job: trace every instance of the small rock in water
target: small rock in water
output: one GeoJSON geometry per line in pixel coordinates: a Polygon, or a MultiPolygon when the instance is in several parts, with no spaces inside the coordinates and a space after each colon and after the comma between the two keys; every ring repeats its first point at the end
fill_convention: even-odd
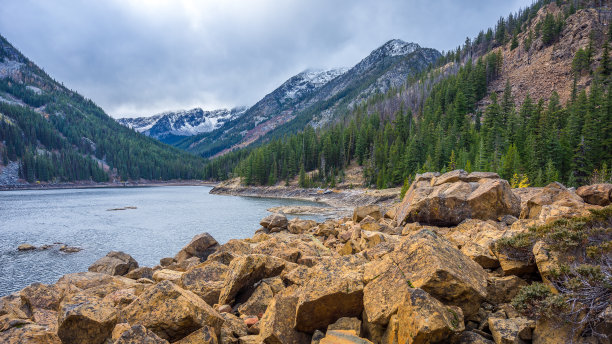
{"type": "Polygon", "coordinates": [[[82,248],[73,246],[62,245],[59,249],[61,252],[68,253],[74,253],[78,252],[82,250],[82,248]]]}
{"type": "Polygon", "coordinates": [[[20,251],[26,251],[35,250],[36,248],[36,247],[30,244],[25,243],[18,246],[17,250],[20,251]]]}

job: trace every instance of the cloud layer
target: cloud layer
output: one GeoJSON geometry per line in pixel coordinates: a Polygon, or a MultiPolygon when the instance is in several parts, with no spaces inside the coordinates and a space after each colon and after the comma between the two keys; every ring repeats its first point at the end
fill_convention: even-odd
{"type": "Polygon", "coordinates": [[[354,65],[376,48],[390,39],[397,38],[442,50],[453,49],[465,40],[466,36],[474,37],[480,30],[494,25],[498,18],[530,4],[531,0],[482,1],[428,0],[395,1],[338,0],[278,1],[264,0],[202,1],[192,0],[110,0],[106,1],[68,0],[3,0],[0,9],[0,33],[53,77],[99,104],[113,117],[150,115],[167,110],[200,107],[207,109],[253,104],[290,77],[307,68],[327,68],[354,65]]]}

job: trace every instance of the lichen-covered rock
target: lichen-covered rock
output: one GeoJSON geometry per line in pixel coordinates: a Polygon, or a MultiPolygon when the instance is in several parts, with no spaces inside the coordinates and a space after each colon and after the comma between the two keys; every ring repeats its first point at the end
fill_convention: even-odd
{"type": "Polygon", "coordinates": [[[520,317],[507,319],[491,317],[489,316],[488,321],[489,328],[496,344],[509,344],[520,343],[521,340],[531,340],[533,328],[535,327],[535,321],[520,317]]]}
{"type": "Polygon", "coordinates": [[[247,300],[238,307],[238,312],[242,315],[252,315],[257,316],[264,313],[274,296],[276,294],[284,289],[285,287],[280,277],[275,277],[262,280],[247,300]]]}
{"type": "Polygon", "coordinates": [[[88,269],[88,271],[93,272],[104,273],[110,275],[116,275],[121,276],[125,275],[132,270],[138,268],[138,264],[135,259],[130,256],[130,255],[123,252],[111,251],[106,256],[101,258],[92,264],[88,269]]]}
{"type": "Polygon", "coordinates": [[[229,270],[225,278],[219,299],[219,304],[232,304],[236,296],[244,287],[251,286],[256,282],[265,278],[277,276],[284,270],[288,262],[282,259],[270,256],[258,254],[250,254],[234,259],[229,266],[229,270]]]}
{"type": "Polygon", "coordinates": [[[582,186],[576,190],[576,194],[582,198],[585,202],[590,204],[602,206],[606,206],[612,203],[612,184],[608,183],[604,183],[602,184],[597,184],[582,186]]]}
{"type": "Polygon", "coordinates": [[[288,229],[290,233],[297,234],[301,234],[317,226],[316,222],[312,220],[302,220],[298,218],[294,218],[294,219],[288,221],[288,229]]]}
{"type": "Polygon", "coordinates": [[[216,251],[219,246],[217,241],[208,233],[202,233],[193,237],[191,241],[184,247],[180,250],[174,258],[178,263],[180,263],[188,259],[193,257],[197,257],[202,260],[206,260],[208,256],[216,251]]]}
{"type": "Polygon", "coordinates": [[[528,259],[520,259],[510,256],[508,253],[498,250],[496,252],[501,268],[506,276],[511,275],[522,276],[532,274],[537,271],[537,267],[534,260],[528,259]]]}
{"type": "Polygon", "coordinates": [[[21,326],[11,328],[5,331],[0,332],[0,343],[7,344],[62,344],[62,342],[56,333],[51,332],[46,328],[42,326],[34,324],[26,324],[21,326]]]}
{"type": "Polygon", "coordinates": [[[191,268],[182,275],[180,280],[180,284],[183,288],[193,292],[199,296],[210,305],[218,303],[220,293],[223,286],[223,281],[227,273],[228,268],[227,266],[215,261],[207,261],[191,268]]]}
{"type": "Polygon", "coordinates": [[[443,342],[454,333],[461,333],[464,329],[463,314],[460,308],[452,306],[446,306],[421,289],[412,289],[408,294],[404,302],[399,306],[398,313],[398,320],[399,324],[398,335],[398,343],[432,343],[443,342]]]}
{"type": "Polygon", "coordinates": [[[288,343],[303,344],[309,344],[311,339],[308,334],[298,331],[294,327],[296,316],[296,309],[299,297],[296,291],[298,287],[292,286],[282,291],[276,295],[268,307],[259,324],[260,328],[260,337],[262,342],[268,344],[288,343]]]}
{"type": "Polygon", "coordinates": [[[469,218],[486,219],[495,219],[508,214],[517,216],[520,212],[520,199],[513,194],[507,181],[501,179],[495,174],[490,175],[470,174],[462,170],[456,170],[437,177],[432,174],[418,175],[406,194],[397,212],[395,219],[399,225],[404,222],[417,222],[435,225],[456,225],[469,218]]]}
{"type": "Polygon", "coordinates": [[[376,221],[380,219],[382,216],[380,207],[377,205],[368,205],[355,208],[353,213],[352,220],[355,223],[359,223],[368,216],[372,217],[376,221]]]}
{"type": "Polygon", "coordinates": [[[117,321],[117,312],[113,305],[95,296],[82,292],[63,300],[59,308],[58,327],[58,335],[64,344],[72,343],[95,344],[102,343],[111,336],[112,331],[117,321]]]}
{"type": "Polygon", "coordinates": [[[153,279],[153,269],[149,267],[141,267],[134,269],[129,272],[125,275],[125,277],[137,280],[141,278],[153,279]]]}
{"type": "Polygon", "coordinates": [[[394,261],[399,256],[391,254],[379,260],[372,261],[365,266],[364,271],[364,280],[367,284],[364,288],[364,294],[363,301],[367,316],[366,321],[384,326],[388,323],[391,316],[396,313],[398,307],[404,300],[411,287],[410,282],[394,261]]]}
{"type": "Polygon", "coordinates": [[[169,281],[162,281],[142,294],[128,306],[123,309],[120,314],[121,321],[133,324],[142,324],[162,338],[173,342],[206,325],[214,329],[216,334],[220,333],[220,328],[224,321],[220,314],[195,294],[181,288],[169,281]]]}
{"type": "Polygon", "coordinates": [[[399,344],[398,341],[399,323],[397,315],[398,314],[394,314],[390,319],[383,335],[380,342],[382,344],[399,344]]]}
{"type": "Polygon", "coordinates": [[[408,237],[399,245],[391,255],[399,268],[414,287],[423,289],[433,296],[444,302],[461,307],[466,316],[476,313],[480,303],[487,295],[487,275],[483,268],[463,254],[449,242],[431,231],[423,229],[408,237]]]}
{"type": "Polygon", "coordinates": [[[271,232],[275,232],[287,229],[288,225],[288,221],[285,215],[275,213],[268,216],[261,220],[260,223],[261,226],[267,229],[271,232]]]}
{"type": "Polygon", "coordinates": [[[465,331],[459,336],[458,340],[458,344],[495,344],[494,342],[473,331],[465,331]]]}
{"type": "MultiPolygon", "coordinates": [[[[363,267],[356,262],[354,256],[349,256],[336,259],[328,259],[319,263],[310,269],[310,277],[299,290],[299,300],[297,304],[295,328],[300,331],[311,333],[318,329],[324,330],[338,319],[342,317],[355,317],[360,315],[363,309],[363,267]]],[[[365,259],[359,263],[364,263],[365,259]]]]}
{"type": "Polygon", "coordinates": [[[203,326],[203,327],[193,332],[186,337],[174,343],[181,344],[218,344],[219,342],[217,336],[212,328],[207,326],[203,326]]]}
{"type": "Polygon", "coordinates": [[[162,269],[154,272],[152,277],[154,281],[158,282],[163,281],[170,281],[178,283],[181,279],[185,272],[167,269],[162,269]]]}
{"type": "Polygon", "coordinates": [[[57,310],[63,295],[61,289],[55,285],[49,285],[38,283],[33,283],[20,291],[19,294],[24,303],[31,309],[38,309],[57,310]]]}
{"type": "Polygon", "coordinates": [[[319,342],[321,344],[373,344],[372,342],[366,339],[362,338],[352,332],[354,331],[334,330],[329,330],[326,334],[319,342]]]}
{"type": "Polygon", "coordinates": [[[149,330],[145,327],[141,325],[135,325],[130,328],[122,333],[119,337],[113,344],[133,344],[137,343],[150,344],[167,344],[169,342],[159,337],[153,332],[149,330]]]}
{"type": "Polygon", "coordinates": [[[357,336],[361,336],[362,331],[361,326],[362,328],[362,321],[355,317],[342,317],[332,324],[327,327],[328,334],[330,330],[337,330],[348,331],[353,332],[357,336]]]}
{"type": "Polygon", "coordinates": [[[489,276],[487,289],[488,291],[487,296],[487,300],[493,304],[509,303],[518,293],[521,287],[528,285],[526,281],[517,276],[511,275],[501,277],[489,276]]]}

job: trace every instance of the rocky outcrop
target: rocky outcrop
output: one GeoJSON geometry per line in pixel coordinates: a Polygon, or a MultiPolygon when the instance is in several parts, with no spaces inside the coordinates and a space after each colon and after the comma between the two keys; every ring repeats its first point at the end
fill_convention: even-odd
{"type": "Polygon", "coordinates": [[[104,257],[98,260],[91,265],[88,270],[91,272],[103,273],[115,276],[115,275],[122,276],[139,267],[135,259],[128,254],[121,252],[111,251],[104,257]]]}
{"type": "Polygon", "coordinates": [[[504,215],[511,215],[518,216],[520,212],[520,199],[512,193],[508,182],[502,179],[495,173],[474,172],[469,174],[461,169],[440,175],[429,173],[416,176],[415,180],[408,190],[396,214],[395,220],[399,223],[408,222],[418,222],[427,224],[447,226],[456,225],[467,219],[472,218],[486,220],[495,220],[504,215]]]}

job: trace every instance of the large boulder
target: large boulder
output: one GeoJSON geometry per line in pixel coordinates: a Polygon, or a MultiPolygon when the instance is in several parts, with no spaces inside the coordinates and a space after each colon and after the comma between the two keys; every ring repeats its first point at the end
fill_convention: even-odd
{"type": "Polygon", "coordinates": [[[135,325],[130,328],[122,333],[118,339],[113,344],[130,344],[135,343],[158,344],[168,344],[168,341],[159,337],[153,332],[148,329],[142,325],[135,325]]]}
{"type": "Polygon", "coordinates": [[[426,229],[422,229],[404,240],[390,255],[404,275],[414,287],[422,289],[443,302],[461,307],[466,316],[472,315],[478,310],[480,303],[487,295],[487,274],[482,267],[461,252],[453,245],[445,239],[426,229]]]}
{"type": "Polygon", "coordinates": [[[460,308],[451,306],[446,306],[421,289],[412,289],[398,309],[398,343],[412,343],[416,344],[425,343],[449,342],[446,340],[454,333],[461,333],[464,329],[463,315],[460,308]]]}
{"type": "Polygon", "coordinates": [[[13,327],[5,331],[0,331],[0,343],[7,344],[62,344],[62,342],[56,333],[53,333],[43,326],[32,324],[27,324],[13,327]]]}
{"type": "Polygon", "coordinates": [[[582,198],[585,202],[590,204],[602,206],[606,206],[612,203],[612,184],[606,183],[601,184],[597,184],[582,186],[577,189],[576,194],[582,198]]]}
{"type": "Polygon", "coordinates": [[[219,246],[218,242],[208,233],[202,233],[193,237],[191,241],[184,247],[180,250],[174,258],[178,263],[180,263],[188,259],[193,257],[197,257],[202,260],[206,260],[208,256],[215,252],[219,246]]]}
{"type": "Polygon", "coordinates": [[[275,295],[284,289],[285,287],[280,277],[276,276],[271,278],[265,279],[259,282],[254,291],[245,302],[238,307],[238,312],[242,315],[261,316],[266,310],[275,295]]]}
{"type": "Polygon", "coordinates": [[[316,227],[317,223],[315,221],[311,220],[304,220],[297,218],[288,221],[288,229],[290,233],[297,234],[301,234],[311,229],[312,228],[316,227]]]}
{"type": "Polygon", "coordinates": [[[506,319],[502,318],[490,317],[488,319],[488,325],[494,339],[495,343],[504,344],[510,344],[519,343],[524,340],[532,340],[532,333],[535,326],[535,322],[526,318],[521,317],[506,319]]]}
{"type": "Polygon", "coordinates": [[[288,220],[285,215],[275,213],[270,215],[266,217],[260,221],[260,225],[265,228],[271,232],[277,232],[282,230],[286,230],[288,226],[288,220]]]}
{"type": "Polygon", "coordinates": [[[311,337],[305,333],[297,331],[294,327],[296,316],[296,309],[299,297],[299,293],[297,291],[297,287],[291,286],[277,294],[269,305],[260,322],[260,336],[263,343],[270,344],[286,343],[305,344],[309,344],[311,337]]]}
{"type": "Polygon", "coordinates": [[[64,344],[76,344],[80,343],[85,344],[99,344],[104,343],[106,339],[110,337],[113,329],[117,321],[117,311],[111,303],[105,302],[100,298],[86,293],[79,293],[62,301],[59,311],[58,326],[58,335],[64,344]]]}
{"type": "Polygon", "coordinates": [[[547,223],[562,218],[568,218],[581,215],[588,213],[586,204],[581,197],[558,182],[553,182],[545,187],[536,189],[536,191],[529,193],[522,201],[523,205],[520,214],[520,219],[533,219],[540,223],[547,223]]]}
{"type": "Polygon", "coordinates": [[[115,276],[115,275],[122,276],[139,267],[135,259],[130,256],[130,255],[123,252],[111,251],[106,256],[101,258],[92,264],[88,269],[88,271],[93,272],[103,273],[115,276]]]}
{"type": "Polygon", "coordinates": [[[355,334],[351,331],[339,330],[329,330],[323,338],[319,342],[319,344],[373,344],[372,342],[366,339],[362,338],[355,334]]]}
{"type": "Polygon", "coordinates": [[[367,206],[362,206],[354,208],[352,220],[356,223],[360,222],[368,216],[372,217],[376,221],[382,217],[380,207],[377,205],[365,205],[367,206]]]}
{"type": "Polygon", "coordinates": [[[404,222],[416,222],[434,225],[449,226],[456,225],[469,218],[473,218],[485,220],[491,219],[495,220],[504,215],[513,215],[518,216],[520,212],[520,199],[513,194],[507,181],[499,178],[498,174],[490,173],[468,173],[462,170],[456,170],[439,176],[429,173],[418,175],[406,194],[396,214],[395,219],[399,225],[404,222]]]}
{"type": "Polygon", "coordinates": [[[181,344],[218,344],[219,342],[217,336],[212,328],[207,326],[203,326],[203,327],[193,332],[186,337],[174,343],[181,344]]]}
{"type": "Polygon", "coordinates": [[[282,259],[270,256],[258,254],[250,254],[234,259],[231,263],[227,274],[224,280],[223,287],[220,293],[219,300],[219,304],[232,304],[235,298],[242,289],[246,287],[250,287],[255,283],[263,279],[280,275],[285,268],[288,262],[282,259]]]}
{"type": "Polygon", "coordinates": [[[322,261],[311,269],[309,278],[300,289],[297,305],[295,328],[300,331],[312,333],[316,330],[325,330],[328,325],[343,317],[356,317],[360,315],[363,309],[363,264],[366,260],[360,261],[355,257],[349,256],[335,259],[329,259],[322,261]]]}
{"type": "Polygon", "coordinates": [[[228,270],[227,266],[215,261],[208,261],[188,269],[181,277],[180,284],[183,288],[193,292],[199,296],[210,305],[218,303],[220,293],[223,286],[223,282],[228,270]]]}
{"type": "Polygon", "coordinates": [[[133,324],[141,324],[154,332],[160,337],[172,342],[181,339],[196,330],[206,325],[214,329],[218,335],[224,321],[220,314],[195,294],[181,288],[169,281],[162,281],[142,294],[128,306],[123,309],[120,314],[121,321],[133,324]]]}
{"type": "Polygon", "coordinates": [[[21,290],[19,294],[24,303],[31,309],[36,309],[57,310],[62,298],[62,293],[60,288],[55,285],[49,285],[38,283],[34,283],[21,290]]]}

